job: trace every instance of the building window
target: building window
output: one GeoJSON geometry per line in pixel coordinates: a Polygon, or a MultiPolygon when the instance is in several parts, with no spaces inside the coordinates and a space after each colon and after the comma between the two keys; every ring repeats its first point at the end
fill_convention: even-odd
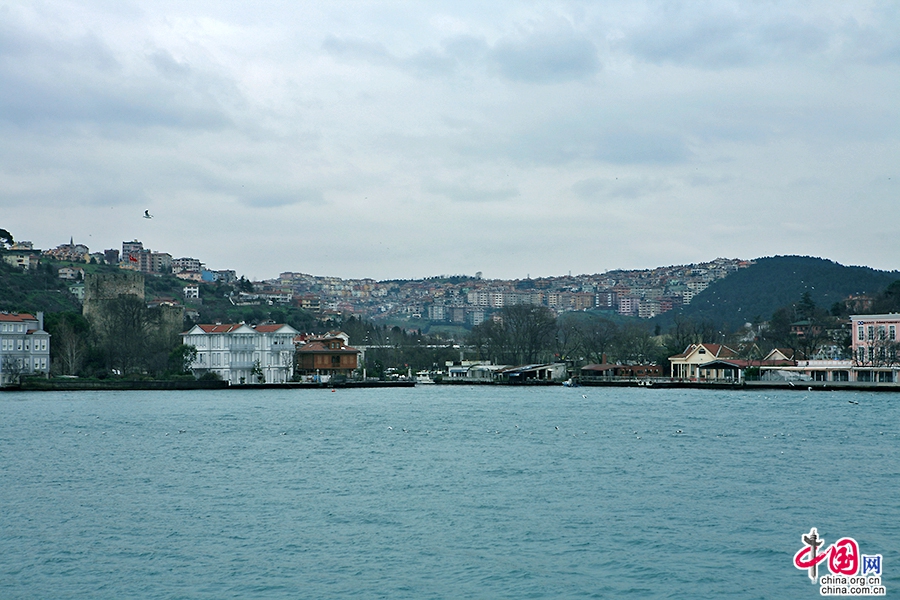
{"type": "Polygon", "coordinates": [[[889,336],[888,336],[890,340],[896,340],[896,326],[894,325],[890,325],[889,328],[889,336]]]}
{"type": "Polygon", "coordinates": [[[878,328],[878,340],[882,340],[886,339],[886,330],[884,325],[879,325],[878,328]]]}
{"type": "Polygon", "coordinates": [[[874,325],[870,325],[868,326],[867,327],[867,339],[871,341],[872,340],[874,340],[874,332],[875,330],[874,325]]]}

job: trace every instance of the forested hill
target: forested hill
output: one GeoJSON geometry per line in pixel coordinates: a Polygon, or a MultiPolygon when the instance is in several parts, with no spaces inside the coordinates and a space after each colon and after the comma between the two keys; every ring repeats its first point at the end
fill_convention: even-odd
{"type": "MultiPolygon", "coordinates": [[[[708,289],[696,296],[691,304],[682,308],[678,314],[696,321],[707,320],[733,330],[748,322],[769,319],[778,308],[798,302],[805,291],[809,292],[816,305],[826,309],[851,295],[862,294],[876,295],[900,277],[900,272],[880,271],[866,267],[850,267],[820,258],[793,256],[776,256],[757,259],[756,263],[710,285],[708,289]]],[[[675,316],[676,310],[664,315],[663,323],[670,323],[675,316]]]]}

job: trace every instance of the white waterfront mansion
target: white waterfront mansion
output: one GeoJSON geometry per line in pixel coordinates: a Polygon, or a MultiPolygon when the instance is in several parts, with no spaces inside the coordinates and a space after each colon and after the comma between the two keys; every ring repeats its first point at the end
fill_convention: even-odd
{"type": "Polygon", "coordinates": [[[17,384],[22,376],[40,374],[45,376],[49,374],[50,361],[50,336],[43,328],[43,313],[39,312],[34,316],[30,314],[1,312],[0,317],[0,385],[17,384]]]}
{"type": "Polygon", "coordinates": [[[223,380],[233,384],[282,383],[292,380],[294,369],[294,351],[293,338],[298,334],[297,330],[286,324],[264,324],[253,326],[242,323],[232,324],[200,324],[182,334],[184,344],[195,347],[197,351],[196,359],[189,366],[197,377],[209,372],[216,373],[223,380]]]}

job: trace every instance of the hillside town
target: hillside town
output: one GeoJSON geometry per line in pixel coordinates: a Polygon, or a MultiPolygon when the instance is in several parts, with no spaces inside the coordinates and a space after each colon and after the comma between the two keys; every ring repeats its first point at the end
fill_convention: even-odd
{"type": "MultiPolygon", "coordinates": [[[[746,260],[720,258],[706,263],[655,268],[651,270],[617,270],[599,274],[551,277],[519,280],[484,280],[480,272],[472,276],[441,276],[418,280],[377,281],[373,279],[346,279],[292,272],[281,273],[277,278],[252,282],[252,291],[240,291],[234,301],[245,304],[261,303],[293,305],[315,313],[352,314],[375,320],[397,318],[475,326],[506,306],[525,304],[549,307],[555,313],[600,309],[614,312],[619,315],[648,319],[685,305],[712,283],[753,263],[746,260]]],[[[34,248],[30,242],[19,242],[11,246],[3,258],[10,265],[33,269],[43,256],[59,261],[96,262],[150,275],[171,274],[184,282],[185,297],[196,294],[196,282],[233,284],[238,277],[233,269],[211,269],[200,259],[188,257],[173,258],[168,252],[151,250],[137,240],[122,242],[122,248],[93,252],[86,246],[71,240],[45,252],[34,248]]],[[[76,281],[83,278],[84,270],[77,267],[60,269],[60,277],[76,281]]],[[[82,293],[76,283],[73,289],[78,294],[82,293]]]]}
{"type": "MultiPolygon", "coordinates": [[[[2,252],[3,262],[23,273],[34,272],[45,262],[56,264],[52,271],[81,305],[81,314],[94,332],[95,354],[105,354],[108,371],[115,376],[156,372],[174,373],[234,385],[323,383],[374,378],[432,383],[544,383],[595,384],[631,382],[646,385],[762,382],[793,385],[800,381],[839,384],[900,384],[897,331],[899,314],[852,314],[825,319],[806,294],[785,336],[765,338],[763,327],[748,329],[729,339],[708,339],[712,332],[699,329],[652,336],[644,329],[621,327],[597,314],[643,320],[686,306],[712,283],[754,265],[755,261],[721,258],[706,263],[641,270],[517,280],[486,280],[480,276],[442,276],[419,280],[345,279],[287,272],[274,279],[250,282],[229,269],[211,269],[200,259],[151,250],[138,240],[124,241],[121,248],[94,252],[73,239],[43,252],[28,242],[11,242],[2,252]],[[207,323],[199,321],[204,284],[224,293],[228,305],[236,309],[289,307],[315,317],[317,323],[356,326],[356,340],[339,328],[315,333],[269,319],[207,323]],[[386,321],[456,325],[470,332],[465,339],[425,339],[419,329],[377,324],[386,321]],[[181,297],[152,295],[154,280],[173,276],[181,297]],[[129,333],[119,317],[129,311],[141,313],[141,322],[129,333]],[[566,321],[566,315],[589,314],[588,321],[566,321]],[[104,273],[92,271],[92,266],[103,265],[104,273]],[[412,346],[425,353],[413,358],[412,346]],[[787,338],[791,347],[776,345],[787,338]],[[126,347],[130,335],[135,347],[126,347]]],[[[84,367],[86,351],[57,320],[57,360],[53,361],[44,312],[0,312],[0,385],[12,385],[31,375],[48,376],[53,372],[71,377],[84,367]]],[[[851,296],[852,307],[873,306],[851,296]]]]}

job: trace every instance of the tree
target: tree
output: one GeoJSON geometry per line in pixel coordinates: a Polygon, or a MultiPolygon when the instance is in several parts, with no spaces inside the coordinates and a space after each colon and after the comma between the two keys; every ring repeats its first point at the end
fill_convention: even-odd
{"type": "Polygon", "coordinates": [[[169,370],[179,374],[186,374],[190,373],[191,364],[196,360],[198,353],[195,346],[182,344],[178,346],[169,354],[168,361],[169,370]]]}
{"type": "Polygon", "coordinates": [[[4,248],[15,243],[12,235],[7,230],[0,228],[0,248],[4,248]]]}
{"type": "Polygon", "coordinates": [[[571,318],[560,317],[557,321],[556,332],[554,338],[554,353],[557,360],[566,361],[582,359],[584,354],[583,350],[581,333],[575,320],[571,318]]]}
{"type": "Polygon", "coordinates": [[[507,362],[507,332],[501,323],[493,320],[488,320],[474,327],[469,336],[469,344],[474,347],[479,360],[487,360],[499,364],[507,362]]]}
{"type": "Polygon", "coordinates": [[[816,318],[817,309],[816,305],[812,298],[810,293],[807,291],[801,295],[801,298],[796,307],[796,315],[798,320],[810,320],[816,318]]]}
{"type": "Polygon", "coordinates": [[[143,300],[135,296],[123,296],[103,301],[100,315],[96,322],[96,329],[101,347],[104,352],[108,368],[122,374],[142,371],[147,352],[149,328],[147,310],[143,300]]]}
{"type": "Polygon", "coordinates": [[[873,314],[879,314],[900,312],[900,279],[892,283],[876,297],[873,306],[873,314]]]}
{"type": "Polygon", "coordinates": [[[503,308],[502,314],[502,326],[506,330],[507,344],[507,351],[515,364],[527,364],[539,362],[546,358],[556,327],[556,320],[552,312],[546,307],[528,304],[520,304],[503,308]]]}
{"type": "Polygon", "coordinates": [[[615,346],[617,362],[636,364],[648,364],[656,361],[658,357],[660,346],[647,327],[641,324],[629,324],[620,330],[615,346]]]}
{"type": "Polygon", "coordinates": [[[242,275],[236,283],[237,290],[241,292],[253,293],[254,289],[253,284],[242,275]]]}
{"type": "Polygon", "coordinates": [[[10,355],[4,355],[0,364],[0,374],[2,377],[1,383],[14,385],[20,383],[23,372],[23,366],[20,358],[10,355]]]}
{"type": "Polygon", "coordinates": [[[673,326],[663,338],[663,344],[662,348],[666,358],[682,353],[692,344],[711,342],[719,338],[718,330],[712,321],[707,320],[697,321],[679,315],[675,317],[673,326]]]}
{"type": "Polygon", "coordinates": [[[762,330],[762,339],[774,347],[784,347],[799,351],[807,357],[813,357],[830,339],[828,331],[834,320],[827,311],[816,306],[809,293],[805,291],[796,304],[779,308],[774,312],[768,326],[762,330]]]}
{"type": "Polygon", "coordinates": [[[506,307],[500,313],[501,318],[498,322],[492,319],[474,327],[469,337],[469,343],[476,348],[479,358],[490,360],[498,364],[527,364],[540,362],[548,358],[552,351],[557,325],[556,319],[549,309],[542,306],[526,304],[520,304],[506,307]]]}
{"type": "Polygon", "coordinates": [[[603,317],[592,316],[579,324],[579,332],[581,339],[581,345],[585,353],[586,360],[596,363],[604,363],[604,356],[611,354],[613,346],[618,335],[618,326],[612,321],[603,317]]]}
{"type": "Polygon", "coordinates": [[[48,314],[45,323],[45,328],[51,335],[51,367],[54,373],[68,375],[78,375],[82,370],[90,351],[91,328],[89,323],[80,313],[70,312],[48,314]]]}
{"type": "Polygon", "coordinates": [[[259,360],[257,359],[254,363],[251,371],[251,375],[256,378],[258,383],[265,383],[265,376],[259,360]]]}
{"type": "Polygon", "coordinates": [[[93,321],[94,330],[108,369],[124,374],[139,373],[161,374],[167,369],[169,356],[172,350],[177,344],[176,336],[171,332],[172,323],[167,320],[163,308],[149,309],[141,298],[131,295],[124,295],[102,301],[93,321]]]}

